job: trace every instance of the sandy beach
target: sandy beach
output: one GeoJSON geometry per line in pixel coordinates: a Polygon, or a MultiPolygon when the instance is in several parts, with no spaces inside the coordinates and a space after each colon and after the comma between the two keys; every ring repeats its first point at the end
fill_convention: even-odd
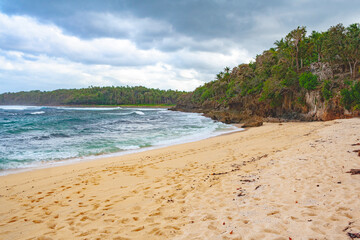
{"type": "Polygon", "coordinates": [[[346,172],[360,167],[360,158],[355,150],[359,150],[360,146],[351,146],[360,142],[360,119],[355,118],[325,122],[295,123],[266,123],[261,127],[191,143],[184,144],[118,157],[106,158],[69,165],[25,172],[0,177],[0,239],[199,239],[275,239],[279,240],[318,239],[351,239],[347,234],[360,232],[360,175],[352,175],[346,172]]]}

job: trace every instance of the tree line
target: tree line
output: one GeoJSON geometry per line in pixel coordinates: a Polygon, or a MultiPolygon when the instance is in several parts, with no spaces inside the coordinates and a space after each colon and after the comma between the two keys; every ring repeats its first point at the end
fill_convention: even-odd
{"type": "Polygon", "coordinates": [[[182,91],[151,89],[140,86],[132,87],[127,86],[125,87],[97,87],[91,86],[87,88],[77,89],[62,89],[51,91],[41,91],[37,90],[33,91],[10,93],[6,93],[0,94],[0,105],[10,104],[45,105],[143,105],[147,104],[154,105],[172,105],[176,103],[179,97],[185,93],[182,91]]]}
{"type": "Polygon", "coordinates": [[[256,59],[248,64],[241,64],[231,70],[227,67],[216,75],[215,80],[198,87],[195,91],[183,99],[193,104],[203,104],[210,101],[216,102],[225,106],[230,102],[239,101],[241,97],[252,96],[260,102],[269,101],[272,107],[281,105],[285,96],[290,96],[294,104],[303,105],[306,92],[319,90],[324,101],[328,101],[334,97],[341,97],[341,102],[348,110],[360,109],[360,87],[359,78],[360,52],[360,23],[355,23],[346,27],[342,24],[330,27],[327,31],[321,32],[313,31],[308,35],[305,27],[297,27],[280,40],[276,41],[273,47],[256,56],[256,59]]]}

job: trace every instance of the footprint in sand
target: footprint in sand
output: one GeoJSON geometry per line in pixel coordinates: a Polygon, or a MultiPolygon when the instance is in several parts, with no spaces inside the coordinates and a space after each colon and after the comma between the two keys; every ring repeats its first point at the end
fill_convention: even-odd
{"type": "Polygon", "coordinates": [[[56,229],[55,228],[57,224],[56,222],[52,221],[51,221],[47,223],[48,228],[52,229],[56,229]]]}

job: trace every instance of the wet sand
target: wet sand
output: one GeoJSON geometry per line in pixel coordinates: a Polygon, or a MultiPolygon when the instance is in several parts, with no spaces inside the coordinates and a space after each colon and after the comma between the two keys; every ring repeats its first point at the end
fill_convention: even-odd
{"type": "Polygon", "coordinates": [[[360,175],[351,175],[346,172],[353,168],[360,168],[360,158],[356,152],[360,147],[351,145],[360,142],[360,119],[348,119],[326,122],[298,123],[267,123],[261,127],[199,141],[124,156],[100,159],[70,165],[37,170],[0,177],[0,239],[279,239],[350,239],[346,234],[360,232],[360,175]]]}

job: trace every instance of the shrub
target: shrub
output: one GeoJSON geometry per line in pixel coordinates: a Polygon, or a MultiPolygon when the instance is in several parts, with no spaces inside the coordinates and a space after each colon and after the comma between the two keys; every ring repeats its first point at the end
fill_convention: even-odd
{"type": "Polygon", "coordinates": [[[319,83],[317,79],[317,76],[313,74],[310,72],[305,72],[304,74],[303,72],[299,78],[299,82],[300,86],[308,90],[315,90],[319,83]]]}
{"type": "Polygon", "coordinates": [[[286,73],[282,81],[281,80],[281,84],[285,87],[290,87],[295,85],[297,81],[298,77],[297,73],[293,70],[290,68],[289,68],[286,73]]]}
{"type": "Polygon", "coordinates": [[[341,102],[344,106],[346,109],[351,110],[351,109],[355,110],[359,110],[360,108],[360,81],[358,81],[349,89],[346,88],[341,90],[341,102]]]}
{"type": "Polygon", "coordinates": [[[202,102],[203,101],[204,101],[208,99],[212,96],[212,92],[208,89],[206,89],[202,94],[200,98],[202,102]]]}
{"type": "Polygon", "coordinates": [[[351,95],[349,90],[347,89],[342,89],[341,92],[341,102],[344,107],[349,110],[350,110],[352,101],[351,99],[351,95]]]}
{"type": "Polygon", "coordinates": [[[263,82],[260,82],[260,83],[256,85],[252,88],[250,89],[246,92],[248,95],[261,92],[262,88],[263,90],[263,84],[264,86],[263,82]]]}
{"type": "Polygon", "coordinates": [[[274,80],[270,78],[266,81],[265,82],[262,89],[263,90],[259,99],[260,102],[265,100],[268,99],[270,100],[270,106],[272,107],[276,107],[281,105],[282,101],[282,97],[281,90],[274,80]]]}
{"type": "Polygon", "coordinates": [[[331,87],[330,82],[331,81],[327,80],[325,81],[324,81],[321,92],[322,92],[322,94],[323,98],[327,101],[333,97],[331,87]]]}

